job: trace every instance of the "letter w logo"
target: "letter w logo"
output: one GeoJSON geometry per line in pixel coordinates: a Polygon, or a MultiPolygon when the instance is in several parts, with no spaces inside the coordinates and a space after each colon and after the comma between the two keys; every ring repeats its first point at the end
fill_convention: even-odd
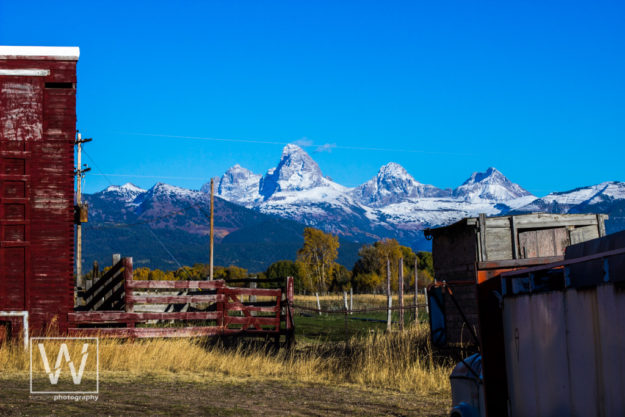
{"type": "Polygon", "coordinates": [[[52,385],[57,385],[61,371],[61,363],[63,359],[68,363],[74,384],[77,385],[81,382],[88,355],[88,344],[84,342],[82,349],[82,357],[78,372],[77,373],[73,362],[70,357],[67,345],[63,343],[60,348],[54,368],[54,371],[51,370],[43,343],[38,343],[38,347],[41,355],[45,371],[48,375],[52,385]]]}

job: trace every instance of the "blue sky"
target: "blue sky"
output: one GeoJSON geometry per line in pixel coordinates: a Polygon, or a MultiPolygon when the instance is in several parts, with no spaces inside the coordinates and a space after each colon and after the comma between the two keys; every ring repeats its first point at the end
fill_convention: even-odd
{"type": "Polygon", "coordinates": [[[442,2],[343,1],[79,2],[4,2],[0,3],[0,45],[80,46],[81,55],[78,67],[78,129],[95,140],[87,145],[85,162],[94,168],[84,183],[89,193],[126,180],[146,188],[159,181],[196,189],[237,162],[260,174],[277,164],[283,143],[301,141],[326,175],[349,187],[368,180],[389,160],[400,163],[419,181],[442,187],[456,187],[473,173],[494,166],[537,196],[609,180],[625,181],[625,32],[623,3],[594,1],[442,2]]]}

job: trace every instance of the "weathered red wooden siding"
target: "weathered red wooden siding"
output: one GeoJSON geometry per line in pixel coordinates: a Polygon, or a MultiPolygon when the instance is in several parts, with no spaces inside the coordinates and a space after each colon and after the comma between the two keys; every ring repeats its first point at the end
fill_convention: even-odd
{"type": "Polygon", "coordinates": [[[74,143],[76,119],[75,102],[76,58],[50,55],[42,56],[18,56],[0,51],[0,69],[49,69],[49,76],[0,75],[0,310],[29,310],[31,331],[38,332],[56,320],[60,332],[66,332],[68,313],[73,310],[73,272],[74,234],[73,217],[74,195],[74,143]]]}

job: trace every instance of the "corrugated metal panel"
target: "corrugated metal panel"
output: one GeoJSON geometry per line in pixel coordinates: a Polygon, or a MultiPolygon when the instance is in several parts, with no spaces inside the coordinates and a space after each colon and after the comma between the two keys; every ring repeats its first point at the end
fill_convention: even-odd
{"type": "MultiPolygon", "coordinates": [[[[575,323],[575,326],[568,326],[567,344],[570,369],[569,375],[572,393],[577,392],[583,392],[584,396],[571,396],[571,410],[574,415],[587,416],[594,415],[600,392],[598,388],[595,358],[597,358],[595,345],[596,335],[595,328],[596,324],[590,317],[584,316],[580,317],[580,313],[597,312],[597,297],[596,291],[574,291],[568,290],[566,294],[566,303],[567,307],[566,316],[567,323],[575,323]],[[580,343],[579,341],[594,341],[592,342],[580,343]]],[[[596,314],[592,313],[596,319],[596,314]]]]}

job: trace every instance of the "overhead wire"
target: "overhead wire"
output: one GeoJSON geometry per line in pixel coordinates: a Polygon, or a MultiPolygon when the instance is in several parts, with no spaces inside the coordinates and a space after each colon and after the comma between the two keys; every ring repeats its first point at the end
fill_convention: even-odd
{"type": "Polygon", "coordinates": [[[376,147],[349,146],[326,143],[321,145],[302,143],[298,144],[297,141],[293,142],[269,141],[250,139],[236,139],[194,136],[153,133],[135,132],[125,132],[117,131],[112,133],[127,135],[183,139],[242,143],[268,144],[275,145],[280,145],[297,144],[302,147],[313,147],[317,149],[337,149],[356,150],[382,152],[420,153],[424,154],[445,155],[468,156],[475,156],[475,154],[467,153],[450,152],[442,151],[431,151],[415,149],[384,148],[376,147]]]}
{"type": "MultiPolygon", "coordinates": [[[[106,228],[125,228],[140,225],[145,225],[147,229],[154,238],[178,266],[179,270],[183,271],[189,279],[189,275],[178,260],[166,246],[163,241],[159,238],[149,225],[149,224],[162,219],[183,214],[190,208],[198,208],[206,217],[206,214],[200,206],[200,204],[194,204],[177,211],[168,213],[164,215],[140,222],[121,224],[109,225],[111,226],[104,225],[92,227],[88,227],[88,229],[95,230],[106,228]]],[[[96,168],[111,186],[115,186],[108,177],[107,174],[104,174],[94,159],[89,154],[85,152],[86,155],[96,168]]]]}

